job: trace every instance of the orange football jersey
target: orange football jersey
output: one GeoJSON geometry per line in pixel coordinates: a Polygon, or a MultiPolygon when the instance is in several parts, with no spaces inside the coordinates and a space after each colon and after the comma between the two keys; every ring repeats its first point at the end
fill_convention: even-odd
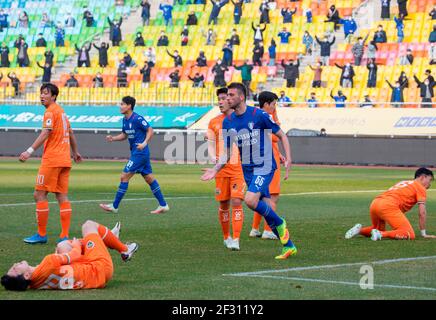
{"type": "Polygon", "coordinates": [[[418,181],[413,180],[411,181],[403,181],[398,183],[387,191],[376,197],[376,199],[381,199],[390,201],[393,205],[398,206],[403,213],[408,211],[417,203],[426,203],[426,189],[418,181]]]}

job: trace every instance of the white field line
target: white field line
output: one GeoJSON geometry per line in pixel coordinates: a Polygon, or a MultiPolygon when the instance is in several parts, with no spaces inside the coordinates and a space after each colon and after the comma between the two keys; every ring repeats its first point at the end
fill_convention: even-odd
{"type": "MultiPolygon", "coordinates": [[[[330,191],[310,192],[292,193],[282,194],[279,196],[294,196],[317,195],[340,194],[359,193],[375,193],[385,191],[383,190],[350,190],[348,191],[330,191]]],[[[204,199],[213,198],[213,196],[184,196],[180,197],[166,197],[166,199],[173,200],[196,199],[204,199]]],[[[92,199],[88,200],[77,200],[69,201],[72,203],[88,203],[95,202],[108,201],[108,199],[92,199]]],[[[27,203],[20,203],[0,204],[0,207],[8,207],[21,206],[34,205],[34,202],[27,203]]],[[[123,199],[123,201],[134,201],[153,200],[156,198],[130,198],[126,199],[123,199]]],[[[115,192],[111,193],[96,193],[103,195],[107,194],[108,195],[115,195],[115,192]]],[[[130,193],[131,195],[136,194],[140,195],[145,193],[130,193]]],[[[436,189],[426,190],[429,191],[436,191],[436,189]]],[[[54,201],[48,203],[58,203],[54,201]]],[[[31,197],[31,193],[27,193],[30,195],[31,197]]]]}
{"type": "MultiPolygon", "coordinates": [[[[355,286],[360,286],[360,283],[351,282],[345,281],[338,281],[319,279],[308,278],[292,277],[279,276],[259,275],[253,275],[249,277],[279,279],[298,281],[302,281],[319,283],[332,284],[350,285],[355,286]]],[[[436,288],[426,287],[404,286],[400,285],[380,284],[374,284],[374,288],[383,288],[406,289],[416,290],[431,291],[436,291],[436,288]]]]}

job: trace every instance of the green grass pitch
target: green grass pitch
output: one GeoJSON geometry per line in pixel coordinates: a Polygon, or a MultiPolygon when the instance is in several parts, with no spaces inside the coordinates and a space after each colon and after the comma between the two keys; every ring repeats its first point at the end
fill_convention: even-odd
{"type": "MultiPolygon", "coordinates": [[[[0,300],[15,299],[299,299],[436,299],[436,258],[374,264],[374,289],[362,290],[358,284],[361,278],[360,266],[353,263],[405,258],[427,257],[436,255],[436,241],[420,239],[413,241],[382,241],[376,242],[363,238],[344,240],[344,232],[356,223],[369,224],[368,206],[374,196],[401,180],[410,180],[413,175],[413,169],[317,167],[294,167],[288,181],[282,182],[282,194],[277,211],[287,219],[291,235],[299,250],[299,254],[285,261],[273,260],[281,249],[280,242],[248,238],[252,220],[252,212],[245,207],[245,219],[240,252],[232,252],[224,247],[217,217],[217,204],[214,200],[214,182],[200,182],[201,167],[194,165],[176,165],[154,164],[154,172],[172,210],[164,215],[150,215],[149,211],[155,209],[157,203],[142,178],[138,176],[132,179],[118,215],[104,213],[98,208],[99,201],[112,201],[119,182],[119,176],[124,164],[120,162],[88,161],[73,167],[70,179],[70,197],[73,209],[71,236],[80,237],[80,226],[88,218],[111,227],[119,219],[122,223],[121,240],[138,242],[141,247],[130,262],[123,263],[118,253],[111,251],[115,269],[113,278],[105,289],[73,291],[29,291],[22,293],[10,292],[0,289],[0,300]],[[252,276],[228,276],[235,273],[266,271],[252,276]],[[333,268],[297,268],[338,264],[333,268]]],[[[13,160],[0,160],[0,272],[5,273],[13,262],[26,260],[35,266],[45,255],[53,252],[60,228],[57,204],[51,204],[48,230],[49,240],[48,245],[25,245],[21,239],[34,233],[36,229],[33,200],[33,185],[40,161],[33,160],[23,164],[13,160]]],[[[430,189],[428,193],[428,210],[427,233],[436,235],[436,193],[430,189]]],[[[417,209],[407,215],[418,233],[417,209]]]]}

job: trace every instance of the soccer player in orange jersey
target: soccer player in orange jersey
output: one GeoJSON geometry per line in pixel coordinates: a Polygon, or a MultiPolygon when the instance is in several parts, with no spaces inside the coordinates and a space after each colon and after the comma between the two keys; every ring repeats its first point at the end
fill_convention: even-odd
{"type": "MultiPolygon", "coordinates": [[[[273,210],[276,210],[280,192],[280,182],[281,176],[280,163],[284,163],[285,157],[280,154],[278,143],[280,140],[274,135],[272,135],[272,143],[274,158],[278,167],[274,174],[274,176],[269,187],[269,191],[271,196],[270,200],[270,204],[273,210]]],[[[278,119],[276,108],[278,99],[277,95],[271,92],[264,91],[260,93],[258,99],[259,107],[272,116],[274,121],[280,126],[280,123],[278,119]]],[[[272,231],[268,224],[264,220],[264,229],[263,233],[260,233],[259,229],[262,217],[259,213],[255,212],[254,213],[252,228],[249,235],[251,237],[262,237],[262,239],[278,240],[277,236],[272,231]]],[[[288,179],[287,175],[284,180],[288,179]]]]}
{"type": "Polygon", "coordinates": [[[371,204],[370,209],[370,214],[372,226],[367,227],[357,224],[346,233],[344,238],[349,239],[358,235],[362,235],[368,237],[375,241],[385,238],[401,240],[415,240],[415,233],[410,223],[405,214],[416,204],[418,204],[419,216],[419,225],[421,236],[425,238],[436,238],[436,236],[426,234],[426,219],[427,215],[426,206],[426,190],[429,189],[434,178],[433,172],[426,168],[420,168],[415,173],[415,179],[410,181],[404,181],[400,182],[385,192],[376,197],[371,204]],[[392,231],[386,231],[386,223],[391,226],[392,231]]]}
{"type": "MultiPolygon", "coordinates": [[[[224,240],[224,245],[228,248],[234,250],[240,250],[240,234],[242,229],[244,217],[242,202],[244,198],[245,188],[245,183],[239,158],[239,151],[235,146],[232,153],[232,158],[228,164],[219,172],[215,178],[216,186],[216,193],[215,197],[219,204],[219,219],[221,224],[224,240]],[[232,207],[232,219],[233,239],[230,235],[230,204],[232,207]]],[[[232,113],[233,111],[227,101],[227,88],[221,88],[217,90],[218,102],[221,114],[211,120],[209,123],[207,134],[209,156],[214,163],[218,160],[222,153],[224,148],[222,137],[222,123],[225,117],[232,113]]]]}
{"type": "Polygon", "coordinates": [[[83,239],[66,240],[62,242],[58,243],[55,254],[47,255],[40,264],[34,267],[29,265],[26,261],[15,263],[1,279],[1,284],[8,290],[23,291],[28,288],[35,289],[89,289],[104,288],[113,275],[113,263],[107,248],[114,249],[121,253],[121,257],[123,261],[129,261],[138,248],[137,243],[125,244],[118,239],[120,228],[119,222],[112,230],[93,221],[89,220],[82,225],[82,231],[83,239]]]}
{"type": "Polygon", "coordinates": [[[43,127],[41,133],[31,146],[19,156],[19,160],[23,162],[30,158],[31,154],[42,145],[44,144],[42,159],[36,181],[34,196],[36,204],[36,218],[38,226],[38,232],[34,235],[24,239],[25,244],[47,243],[47,234],[46,230],[49,212],[49,206],[47,196],[49,192],[55,193],[60,209],[60,217],[62,229],[59,238],[59,242],[68,239],[71,216],[71,205],[68,199],[68,191],[69,175],[71,167],[71,158],[70,147],[72,150],[72,155],[75,162],[78,163],[82,161],[82,157],[78,151],[77,143],[69,122],[67,117],[64,111],[56,102],[59,92],[58,86],[48,83],[41,86],[40,91],[40,97],[42,105],[46,108],[43,120],[43,127]]]}

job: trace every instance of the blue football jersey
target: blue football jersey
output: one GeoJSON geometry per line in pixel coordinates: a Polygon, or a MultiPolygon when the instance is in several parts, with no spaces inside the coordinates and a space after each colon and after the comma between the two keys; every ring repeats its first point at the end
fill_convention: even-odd
{"type": "Polygon", "coordinates": [[[122,132],[127,134],[130,147],[131,153],[137,155],[143,154],[144,155],[149,155],[149,149],[148,145],[142,150],[137,150],[137,143],[143,143],[145,140],[147,134],[147,130],[150,126],[146,120],[141,116],[134,112],[133,112],[129,119],[123,118],[123,123],[122,132]]]}
{"type": "Polygon", "coordinates": [[[278,168],[274,158],[272,146],[271,134],[276,134],[280,129],[269,114],[255,107],[247,106],[246,112],[241,115],[232,114],[224,119],[223,124],[223,132],[225,145],[228,149],[232,143],[236,143],[239,149],[243,170],[251,170],[255,168],[258,174],[269,174],[278,168]]]}

